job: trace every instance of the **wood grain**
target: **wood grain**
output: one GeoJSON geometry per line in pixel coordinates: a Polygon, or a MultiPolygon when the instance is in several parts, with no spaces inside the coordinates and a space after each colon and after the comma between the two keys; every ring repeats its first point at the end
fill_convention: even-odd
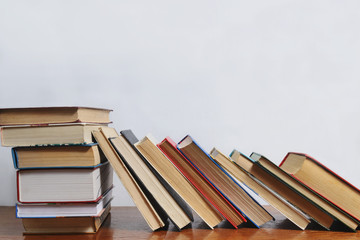
{"type": "Polygon", "coordinates": [[[139,212],[135,207],[113,207],[110,214],[99,231],[95,234],[61,235],[23,235],[23,228],[21,223],[21,219],[16,219],[14,207],[0,207],[0,240],[17,240],[21,239],[30,240],[58,240],[62,239],[71,240],[92,240],[133,239],[146,239],[150,240],[171,239],[179,240],[200,239],[208,239],[212,240],[219,239],[223,240],[242,239],[294,239],[298,240],[307,239],[327,239],[331,240],[342,239],[360,239],[360,232],[348,232],[341,226],[334,226],[332,231],[325,230],[315,223],[311,223],[305,231],[301,231],[293,224],[282,216],[271,207],[265,207],[275,216],[276,220],[267,223],[258,229],[246,224],[242,225],[236,230],[228,223],[224,221],[217,227],[213,230],[208,229],[207,225],[196,216],[194,223],[184,229],[180,232],[176,231],[176,228],[171,224],[165,229],[154,232],[152,232],[139,212]]]}

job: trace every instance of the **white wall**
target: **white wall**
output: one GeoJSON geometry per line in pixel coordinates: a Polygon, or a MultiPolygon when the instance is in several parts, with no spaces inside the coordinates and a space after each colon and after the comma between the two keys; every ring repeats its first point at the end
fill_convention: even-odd
{"type": "MultiPolygon", "coordinates": [[[[111,117],[117,130],[131,128],[139,138],[150,132],[160,141],[167,135],[178,141],[187,134],[191,134],[208,152],[214,145],[228,155],[234,148],[248,154],[255,150],[278,164],[289,150],[308,153],[360,188],[360,126],[360,60],[359,1],[180,1],[91,1],[32,1],[0,0],[0,107],[55,106],[77,105],[112,108],[111,117]]],[[[9,148],[0,147],[0,205],[13,205],[16,198],[14,172],[9,148]]],[[[132,201],[116,177],[116,198],[113,205],[133,205],[132,201]]]]}

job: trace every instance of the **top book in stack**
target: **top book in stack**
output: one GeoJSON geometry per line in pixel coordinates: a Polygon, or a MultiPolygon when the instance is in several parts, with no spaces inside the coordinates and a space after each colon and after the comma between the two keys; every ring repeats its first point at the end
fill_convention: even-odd
{"type": "Polygon", "coordinates": [[[43,107],[21,108],[6,108],[0,109],[0,126],[27,125],[57,124],[76,123],[94,123],[105,124],[110,123],[109,114],[112,110],[100,108],[82,107],[72,106],[74,107],[43,107]]]}
{"type": "Polygon", "coordinates": [[[88,144],[93,142],[91,131],[101,128],[112,136],[117,136],[114,129],[106,126],[109,122],[109,114],[111,110],[98,108],[80,107],[41,107],[37,108],[10,108],[0,109],[0,117],[1,135],[2,145],[11,147],[20,146],[33,146],[56,145],[81,145],[88,144]]]}

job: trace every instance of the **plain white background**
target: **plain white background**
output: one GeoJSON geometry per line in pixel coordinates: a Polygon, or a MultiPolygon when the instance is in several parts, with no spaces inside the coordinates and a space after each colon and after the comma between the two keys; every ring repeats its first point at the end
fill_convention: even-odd
{"type": "MultiPolygon", "coordinates": [[[[61,106],[71,106],[75,105],[112,108],[111,118],[117,131],[131,128],[139,138],[150,132],[160,141],[167,135],[178,141],[187,134],[191,134],[205,150],[209,151],[215,146],[228,155],[234,148],[246,154],[256,151],[278,164],[289,150],[307,153],[323,163],[356,186],[360,187],[359,169],[360,165],[360,46],[359,15],[360,5],[359,1],[200,1],[96,1],[92,0],[58,1],[34,1],[0,0],[0,107],[61,106]]],[[[0,147],[0,205],[14,205],[16,200],[15,173],[12,164],[10,148],[0,147]]],[[[114,180],[116,187],[114,205],[134,205],[115,174],[114,180]]]]}

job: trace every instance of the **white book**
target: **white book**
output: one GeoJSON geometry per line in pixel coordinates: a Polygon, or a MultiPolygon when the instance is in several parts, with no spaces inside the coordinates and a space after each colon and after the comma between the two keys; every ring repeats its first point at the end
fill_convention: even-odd
{"type": "Polygon", "coordinates": [[[64,217],[79,217],[98,216],[101,212],[111,201],[113,199],[112,194],[112,189],[111,189],[103,195],[98,202],[74,203],[18,203],[16,207],[16,216],[19,218],[41,218],[64,217]]]}

